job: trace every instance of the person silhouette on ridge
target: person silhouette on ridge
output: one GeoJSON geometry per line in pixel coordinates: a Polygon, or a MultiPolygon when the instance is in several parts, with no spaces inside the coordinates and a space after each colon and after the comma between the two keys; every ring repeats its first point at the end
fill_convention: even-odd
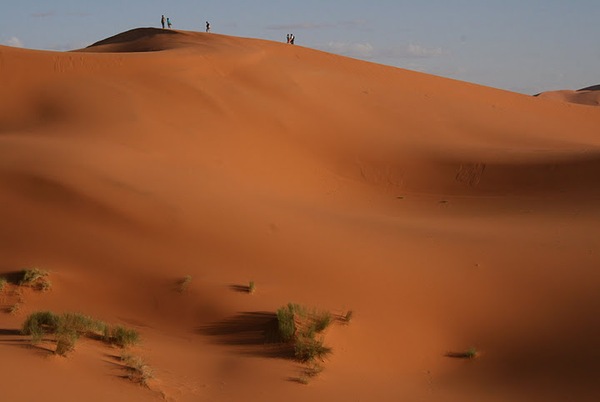
{"type": "Polygon", "coordinates": [[[170,30],[172,26],[172,24],[169,17],[167,17],[167,25],[170,30]]]}
{"type": "Polygon", "coordinates": [[[207,20],[206,22],[206,32],[209,33],[210,31],[210,24],[207,20]]]}
{"type": "Polygon", "coordinates": [[[161,21],[162,29],[166,28],[165,27],[165,17],[163,14],[161,17],[161,21]]]}

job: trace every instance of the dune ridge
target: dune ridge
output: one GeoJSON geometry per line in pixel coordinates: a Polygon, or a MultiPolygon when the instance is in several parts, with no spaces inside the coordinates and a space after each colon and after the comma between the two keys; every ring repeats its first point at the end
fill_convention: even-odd
{"type": "Polygon", "coordinates": [[[40,293],[11,284],[0,296],[5,311],[23,298],[19,313],[0,312],[1,377],[7,381],[3,392],[9,400],[33,400],[42,388],[47,400],[216,400],[433,400],[596,401],[598,394],[600,314],[597,234],[600,163],[600,112],[595,108],[524,95],[346,58],[302,47],[224,35],[142,28],[122,33],[75,52],[58,53],[0,47],[0,241],[0,276],[37,265],[50,271],[52,291],[40,293]],[[156,374],[148,390],[122,380],[117,351],[86,340],[66,359],[50,355],[47,346],[27,348],[17,330],[29,312],[47,310],[80,312],[138,329],[144,342],[132,351],[144,357],[156,374]],[[302,369],[294,360],[267,356],[255,340],[264,319],[290,301],[338,313],[355,312],[350,325],[334,325],[325,333],[334,353],[324,362],[324,371],[306,386],[297,382],[302,369]],[[476,359],[450,359],[471,348],[479,351],[476,359]],[[257,284],[253,295],[241,291],[251,280],[257,284]],[[184,293],[176,288],[187,275],[191,278],[184,293]],[[28,386],[31,374],[36,376],[36,387],[28,386]]]}

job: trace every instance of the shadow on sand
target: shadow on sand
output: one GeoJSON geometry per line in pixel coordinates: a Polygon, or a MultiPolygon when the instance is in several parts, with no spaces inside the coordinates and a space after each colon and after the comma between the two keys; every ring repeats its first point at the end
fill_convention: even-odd
{"type": "Polygon", "coordinates": [[[278,322],[276,314],[271,312],[244,312],[231,317],[197,329],[199,333],[213,338],[215,343],[224,345],[235,346],[239,353],[255,356],[277,358],[294,358],[294,352],[293,346],[287,343],[283,343],[280,338],[278,328],[278,322]]]}
{"type": "Polygon", "coordinates": [[[230,286],[229,284],[229,289],[235,292],[244,293],[250,293],[250,286],[245,285],[231,284],[230,286]]]}

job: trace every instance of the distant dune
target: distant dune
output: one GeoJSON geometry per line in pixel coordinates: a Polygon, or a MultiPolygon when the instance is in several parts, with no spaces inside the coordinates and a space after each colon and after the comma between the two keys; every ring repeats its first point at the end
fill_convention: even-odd
{"type": "Polygon", "coordinates": [[[535,95],[544,98],[573,103],[594,106],[600,105],[600,84],[577,90],[564,90],[543,92],[542,94],[535,95]]]}
{"type": "Polygon", "coordinates": [[[8,280],[0,294],[0,371],[2,400],[179,401],[597,401],[600,394],[600,274],[600,202],[600,109],[565,102],[598,104],[598,87],[528,96],[352,59],[283,43],[194,32],[140,28],[108,38],[76,52],[49,52],[0,47],[0,276],[8,280]],[[120,349],[92,338],[81,338],[67,358],[54,355],[53,335],[34,346],[18,331],[29,314],[39,310],[74,311],[137,330],[143,342],[124,352],[142,358],[154,373],[146,388],[127,380],[133,371],[124,367],[120,349]],[[330,311],[335,321],[323,334],[333,352],[315,367],[295,360],[284,345],[274,343],[275,311],[290,302],[330,311]],[[19,271],[30,266],[48,270],[51,290],[43,292],[19,285],[19,271]]]}

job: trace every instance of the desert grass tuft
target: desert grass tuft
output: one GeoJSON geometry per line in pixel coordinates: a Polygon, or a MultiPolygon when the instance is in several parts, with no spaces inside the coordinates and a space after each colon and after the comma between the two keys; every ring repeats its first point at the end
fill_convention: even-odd
{"type": "Polygon", "coordinates": [[[35,290],[42,291],[46,291],[51,289],[52,285],[47,276],[49,275],[48,271],[35,268],[23,270],[21,279],[19,282],[19,286],[29,286],[35,290]]]}
{"type": "Polygon", "coordinates": [[[119,325],[111,329],[110,333],[109,342],[123,348],[137,344],[140,340],[139,333],[135,330],[123,327],[119,325]]]}
{"type": "Polygon", "coordinates": [[[250,280],[248,288],[248,293],[250,294],[254,294],[256,290],[255,282],[250,280]]]}
{"type": "Polygon", "coordinates": [[[289,302],[286,306],[280,308],[277,312],[279,334],[282,341],[293,343],[295,358],[305,363],[311,363],[318,359],[322,360],[332,352],[331,348],[324,345],[323,337],[319,335],[332,323],[332,315],[328,312],[319,312],[314,309],[310,310],[303,306],[289,302]]]}
{"type": "Polygon", "coordinates": [[[52,284],[48,279],[44,278],[42,278],[32,285],[32,288],[35,290],[44,292],[47,291],[51,290],[52,286],[52,284]]]}
{"type": "Polygon", "coordinates": [[[74,348],[77,340],[82,336],[95,339],[102,339],[107,342],[115,344],[121,347],[125,347],[139,342],[139,334],[137,331],[120,326],[112,328],[102,321],[80,313],[67,312],[59,315],[49,311],[43,311],[30,314],[23,324],[21,332],[25,335],[30,335],[33,344],[41,341],[45,335],[52,335],[56,343],[56,348],[55,353],[63,356],[75,349],[74,348]]]}
{"type": "Polygon", "coordinates": [[[353,312],[352,310],[348,310],[345,315],[341,316],[343,317],[341,318],[344,323],[350,323],[353,317],[353,312]]]}
{"type": "Polygon", "coordinates": [[[47,271],[36,268],[31,269],[27,269],[22,272],[22,278],[19,283],[22,286],[29,286],[33,284],[37,281],[49,275],[47,271]]]}
{"type": "Polygon", "coordinates": [[[52,312],[48,311],[41,311],[30,314],[26,319],[21,330],[22,334],[31,336],[33,344],[40,342],[45,334],[52,334],[56,332],[59,326],[60,317],[52,312]]]}
{"type": "Polygon", "coordinates": [[[21,309],[22,305],[22,303],[20,302],[15,303],[9,307],[8,311],[11,315],[15,315],[19,313],[21,309]]]}
{"type": "Polygon", "coordinates": [[[188,289],[190,285],[192,280],[192,276],[190,275],[186,275],[184,278],[178,281],[178,285],[177,290],[179,293],[183,293],[184,292],[188,289]]]}
{"type": "Polygon", "coordinates": [[[332,316],[330,312],[322,312],[320,313],[315,313],[315,314],[312,319],[313,323],[313,327],[316,333],[320,333],[322,332],[331,324],[332,320],[332,316]]]}
{"type": "Polygon", "coordinates": [[[473,358],[477,357],[478,353],[477,349],[473,347],[470,347],[465,353],[467,358],[473,359],[473,358]]]}
{"type": "Polygon", "coordinates": [[[5,286],[6,286],[7,282],[6,278],[2,277],[0,277],[0,292],[2,292],[3,291],[5,286]]]}
{"type": "Polygon", "coordinates": [[[66,330],[72,330],[82,335],[90,337],[95,335],[102,334],[106,325],[104,322],[95,319],[89,316],[79,313],[66,312],[62,314],[59,319],[59,324],[58,331],[64,328],[66,330]]]}
{"type": "Polygon", "coordinates": [[[323,370],[324,369],[322,365],[314,362],[306,366],[304,370],[304,375],[311,378],[318,376],[323,370]]]}
{"type": "Polygon", "coordinates": [[[468,349],[468,350],[460,352],[449,352],[445,354],[446,357],[464,359],[473,359],[477,357],[479,353],[476,348],[472,347],[468,349]]]}
{"type": "Polygon", "coordinates": [[[128,354],[121,354],[121,360],[125,366],[128,371],[128,375],[127,378],[133,382],[138,383],[144,386],[148,387],[148,381],[153,378],[153,371],[149,365],[147,365],[141,357],[128,354]]]}
{"type": "Polygon", "coordinates": [[[74,350],[76,342],[79,338],[79,333],[72,328],[64,327],[59,330],[56,334],[56,346],[55,353],[61,356],[66,356],[70,352],[74,350]]]}
{"type": "Polygon", "coordinates": [[[281,340],[285,342],[289,342],[293,340],[296,333],[295,316],[301,311],[302,307],[296,304],[292,303],[288,303],[287,305],[282,307],[277,310],[278,327],[281,340]]]}
{"type": "Polygon", "coordinates": [[[294,349],[295,357],[299,360],[306,363],[309,362],[313,362],[317,359],[322,360],[331,353],[332,349],[323,344],[323,339],[307,336],[299,336],[294,343],[294,349]]]}

